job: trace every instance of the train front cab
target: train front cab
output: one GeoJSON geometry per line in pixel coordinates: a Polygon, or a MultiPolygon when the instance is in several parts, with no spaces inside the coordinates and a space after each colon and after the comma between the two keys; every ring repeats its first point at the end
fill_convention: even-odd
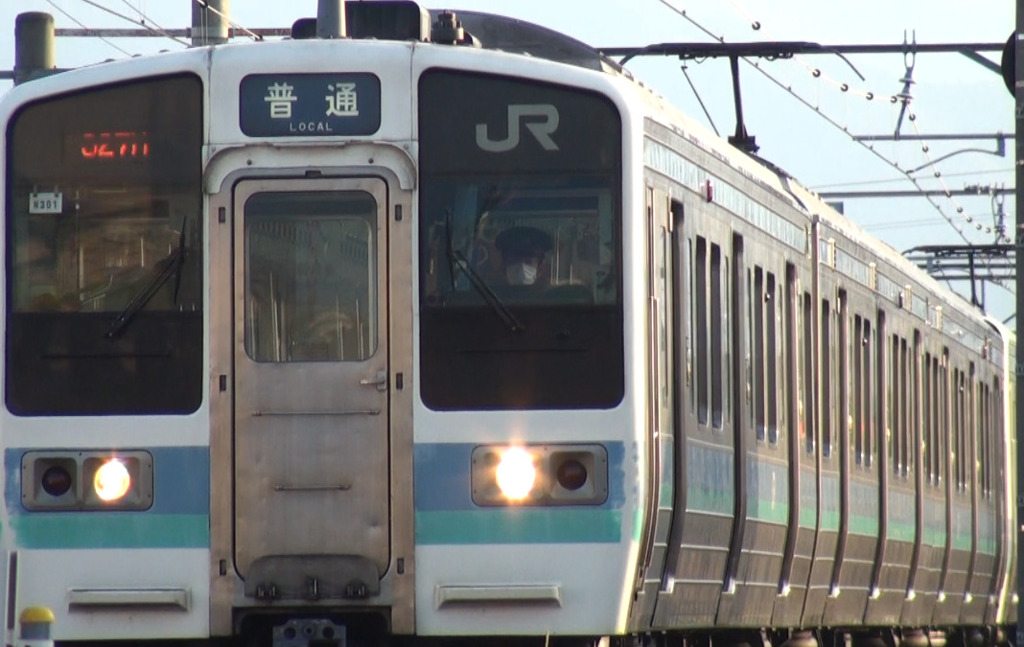
{"type": "MultiPolygon", "coordinates": [[[[617,106],[598,92],[494,74],[496,59],[467,72],[459,52],[359,42],[350,44],[352,72],[373,72],[383,96],[408,98],[381,102],[379,131],[341,146],[284,134],[271,146],[218,146],[206,172],[210,212],[211,330],[224,331],[211,341],[212,463],[235,468],[213,474],[212,631],[261,637],[288,627],[345,627],[353,642],[379,631],[423,636],[608,634],[621,627],[622,579],[637,523],[632,512],[629,406],[624,406],[626,388],[622,230],[622,127],[617,106]],[[510,448],[526,455],[538,474],[531,489],[509,498],[494,473],[510,448]],[[531,282],[505,268],[505,256],[529,251],[545,257],[531,282]],[[579,563],[602,563],[607,569],[576,569],[579,563]],[[417,82],[409,89],[410,52],[417,82]]],[[[216,52],[212,87],[222,103],[244,102],[248,79],[262,82],[256,106],[299,66],[285,58],[266,59],[259,75],[249,74],[253,61],[227,48],[216,52]]],[[[246,140],[232,111],[210,115],[214,138],[246,140]]],[[[294,46],[326,51],[332,45],[314,42],[294,46]]],[[[532,73],[553,76],[550,65],[536,64],[532,73]]]]}
{"type": "MultiPolygon", "coordinates": [[[[7,237],[17,271],[8,277],[5,445],[8,478],[5,548],[20,560],[8,570],[9,610],[39,604],[54,609],[58,640],[210,638],[242,635],[259,645],[299,638],[366,645],[390,635],[605,635],[622,630],[629,584],[623,580],[639,531],[634,441],[643,412],[627,396],[635,386],[625,308],[637,275],[623,265],[623,127],[616,103],[550,63],[528,63],[531,81],[495,74],[508,58],[482,52],[477,72],[460,71],[462,56],[407,44],[320,41],[188,52],[124,65],[131,79],[101,69],[85,72],[87,88],[60,110],[77,112],[85,139],[40,138],[41,124],[18,132],[15,150],[39,161],[18,166],[7,237]],[[271,122],[287,91],[340,80],[360,90],[362,114],[380,111],[356,132],[326,140],[309,121],[271,122]],[[547,257],[545,291],[497,285],[498,233],[519,228],[539,229],[547,257]],[[126,507],[76,499],[93,454],[137,459],[139,488],[126,507]],[[493,459],[514,444],[530,453],[540,475],[524,500],[512,501],[496,485],[493,459]],[[113,160],[137,175],[120,173],[81,152],[110,151],[112,143],[87,134],[115,132],[117,114],[134,121],[133,139],[114,143],[147,159],[113,160]],[[150,97],[135,113],[102,110],[109,97],[147,91],[150,97]],[[352,72],[310,73],[309,62],[333,58],[342,45],[352,72]],[[72,495],[41,484],[53,466],[73,472],[72,495]],[[52,206],[28,207],[40,183],[65,197],[52,206]],[[63,251],[36,255],[35,236],[64,244],[63,251]],[[122,189],[84,192],[105,178],[122,189]],[[409,88],[410,55],[416,63],[419,86],[409,88]],[[76,239],[85,215],[95,234],[76,239]],[[480,95],[490,100],[452,104],[451,98],[480,95]]],[[[67,76],[33,87],[60,93],[67,76]]],[[[77,124],[62,112],[54,123],[77,124]]]]}

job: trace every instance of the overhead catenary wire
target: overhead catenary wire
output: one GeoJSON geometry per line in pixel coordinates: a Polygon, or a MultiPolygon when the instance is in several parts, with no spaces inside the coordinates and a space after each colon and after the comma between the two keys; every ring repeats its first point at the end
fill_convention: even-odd
{"type": "Polygon", "coordinates": [[[886,229],[897,229],[909,227],[914,227],[916,228],[923,227],[944,226],[945,222],[937,221],[932,217],[927,219],[905,220],[884,219],[886,220],[876,223],[861,223],[861,227],[868,231],[874,231],[886,229]]]}
{"type": "MultiPolygon", "coordinates": [[[[912,174],[922,168],[932,167],[943,158],[933,160],[930,153],[930,148],[926,142],[921,144],[921,150],[928,163],[918,168],[909,170],[901,168],[898,164],[877,153],[869,144],[867,148],[898,170],[913,183],[920,193],[949,224],[966,243],[972,244],[964,232],[943,210],[941,205],[923,188],[912,174]]],[[[916,139],[925,140],[924,136],[921,132],[916,115],[908,110],[911,98],[909,87],[913,83],[912,76],[914,64],[913,49],[904,52],[905,75],[901,80],[904,84],[901,93],[893,98],[901,103],[899,119],[897,123],[895,137],[899,137],[899,130],[904,116],[907,116],[916,134],[916,139]]],[[[1011,242],[1002,228],[983,225],[971,215],[966,213],[964,208],[953,196],[954,192],[949,189],[940,171],[934,170],[933,177],[939,182],[946,197],[953,204],[956,211],[963,219],[977,231],[995,235],[997,243],[1007,243],[1011,242]]],[[[1013,293],[1012,288],[999,279],[991,279],[994,284],[1013,293]]],[[[774,82],[778,83],[772,76],[760,68],[756,61],[752,65],[774,82]]],[[[790,88],[786,88],[791,95],[799,97],[790,88]]],[[[733,6],[738,7],[737,0],[730,0],[733,6]]],[[[841,89],[845,92],[848,87],[844,83],[841,89]]],[[[859,144],[864,145],[858,138],[852,138],[859,144]]],[[[907,46],[906,33],[904,33],[904,45],[907,46]]],[[[760,23],[756,22],[756,29],[760,29],[760,23]]],[[[824,115],[816,108],[817,113],[824,115]]],[[[844,126],[843,131],[849,133],[844,126]]]]}
{"type": "MultiPolygon", "coordinates": [[[[84,3],[133,24],[137,25],[157,33],[161,33],[143,22],[121,13],[92,0],[80,0],[84,3]]],[[[188,44],[164,32],[165,36],[180,44],[187,46],[188,44]]]]}
{"type": "MultiPolygon", "coordinates": [[[[76,19],[69,13],[60,7],[52,0],[46,0],[52,7],[73,22],[84,29],[89,29],[84,23],[76,19]]],[[[108,39],[102,36],[97,36],[103,42],[127,56],[131,57],[131,54],[108,39]]]]}
{"type": "MultiPolygon", "coordinates": [[[[902,91],[898,94],[891,97],[891,103],[901,103],[898,124],[902,122],[903,115],[907,116],[913,127],[918,139],[924,139],[919,126],[916,114],[908,111],[911,99],[909,88],[913,84],[912,73],[914,65],[914,50],[917,42],[908,45],[905,32],[904,44],[908,49],[904,52],[905,76],[900,79],[904,84],[902,91]]],[[[902,173],[949,223],[965,242],[970,242],[960,228],[956,226],[942,210],[941,206],[928,195],[911,173],[932,166],[940,160],[933,160],[930,154],[930,148],[927,143],[923,143],[921,149],[928,163],[913,170],[904,169],[894,162],[876,152],[877,155],[902,173]]],[[[935,171],[932,175],[939,183],[958,214],[978,231],[982,231],[987,234],[998,234],[998,239],[1004,242],[1012,242],[992,227],[982,225],[962,207],[944,181],[941,172],[935,171]]],[[[860,92],[868,101],[874,97],[873,92],[860,92]]],[[[754,67],[770,78],[770,74],[760,69],[755,61],[754,67]]],[[[835,84],[840,82],[825,76],[825,80],[835,84]]],[[[840,89],[846,93],[848,86],[842,82],[840,89]]],[[[737,0],[730,0],[734,7],[739,7],[737,0]]],[[[848,134],[848,128],[841,127],[844,132],[848,134]]],[[[857,142],[863,146],[863,142],[855,138],[857,142]]],[[[873,147],[869,145],[867,149],[874,151],[873,147]]],[[[897,125],[897,137],[899,132],[899,125],[897,125]]],[[[760,30],[760,22],[756,23],[760,30]]],[[[791,94],[796,94],[789,90],[791,94]]]]}
{"type": "MultiPolygon", "coordinates": [[[[846,182],[833,183],[818,185],[809,188],[815,191],[823,191],[829,189],[842,187],[867,186],[901,182],[906,181],[905,177],[880,179],[846,182]]],[[[988,176],[993,174],[1006,173],[1013,173],[1015,169],[1010,168],[1006,169],[997,169],[977,171],[968,171],[943,174],[944,178],[984,175],[988,176]]]]}
{"type": "MultiPolygon", "coordinates": [[[[850,136],[850,130],[823,112],[819,106],[815,105],[794,91],[791,85],[786,85],[761,67],[759,62],[744,58],[745,63],[752,66],[770,81],[812,110],[835,128],[850,136]]],[[[851,136],[853,140],[885,163],[897,170],[921,192],[926,191],[918,180],[912,176],[896,162],[877,151],[873,145],[862,142],[851,136]]],[[[658,0],[664,5],[677,13],[705,34],[718,42],[725,42],[724,36],[717,35],[693,18],[683,9],[675,6],[667,0],[658,0]]],[[[839,88],[843,93],[852,91],[849,85],[822,74],[820,69],[799,61],[809,69],[814,77],[827,82],[839,88]]],[[[937,202],[926,196],[929,202],[966,243],[970,242],[963,230],[942,208],[937,202]]],[[[965,210],[953,199],[940,175],[936,177],[959,214],[972,226],[977,227],[976,219],[965,215],[965,210]]],[[[870,101],[877,95],[872,91],[853,91],[870,101]]],[[[754,30],[762,30],[762,23],[744,15],[754,30]]],[[[889,98],[891,103],[899,102],[899,97],[894,95],[889,98]]],[[[980,227],[987,233],[995,233],[992,228],[980,227]]],[[[916,115],[910,112],[910,119],[916,122],[916,115]]],[[[736,7],[736,1],[732,0],[732,4],[736,7]]]]}
{"type": "Polygon", "coordinates": [[[140,21],[136,23],[179,44],[188,46],[188,43],[180,39],[176,38],[139,8],[132,6],[129,0],[121,0],[124,4],[137,13],[140,17],[140,21]]]}

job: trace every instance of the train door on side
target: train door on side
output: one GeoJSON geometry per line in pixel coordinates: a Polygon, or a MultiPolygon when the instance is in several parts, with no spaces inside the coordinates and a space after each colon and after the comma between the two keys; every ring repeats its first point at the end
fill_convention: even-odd
{"type": "Polygon", "coordinates": [[[725,590],[729,592],[720,599],[717,624],[767,624],[771,621],[782,575],[789,527],[790,487],[788,421],[787,401],[785,327],[792,323],[783,317],[790,310],[782,305],[787,293],[787,249],[764,235],[763,230],[737,227],[734,236],[734,346],[742,359],[741,378],[743,385],[741,402],[734,404],[733,454],[736,495],[734,513],[736,520],[732,528],[725,574],[725,590]]]}
{"type": "Polygon", "coordinates": [[[380,178],[353,179],[243,180],[235,185],[233,196],[233,259],[234,465],[234,555],[236,569],[244,581],[246,598],[271,599],[366,598],[377,594],[389,561],[389,364],[387,242],[388,185],[380,178]]]}
{"type": "Polygon", "coordinates": [[[873,294],[869,292],[869,262],[857,258],[854,244],[834,245],[835,289],[829,293],[834,296],[834,327],[831,345],[836,350],[831,367],[834,378],[831,393],[835,407],[831,427],[834,433],[832,448],[832,476],[838,473],[838,490],[831,500],[839,505],[838,534],[829,584],[831,594],[825,604],[825,622],[855,624],[863,619],[868,602],[879,533],[879,488],[874,429],[874,383],[876,306],[873,294]]]}
{"type": "Polygon", "coordinates": [[[673,361],[672,430],[674,456],[662,457],[671,460],[674,479],[672,523],[668,533],[664,572],[652,618],[652,627],[669,627],[679,625],[706,626],[714,623],[723,589],[723,576],[727,568],[727,556],[721,547],[728,546],[735,522],[735,476],[732,446],[733,407],[738,405],[735,379],[737,360],[731,328],[735,315],[731,269],[736,258],[742,256],[741,243],[732,242],[729,223],[698,202],[671,200],[669,208],[673,224],[671,249],[664,253],[672,258],[670,285],[673,289],[669,314],[674,344],[668,350],[673,361]]]}
{"type": "Polygon", "coordinates": [[[840,362],[845,360],[845,350],[842,345],[845,301],[845,291],[840,291],[837,278],[831,268],[834,264],[834,243],[824,236],[819,225],[815,241],[818,246],[817,283],[812,305],[814,316],[813,324],[817,335],[814,346],[815,362],[813,373],[816,383],[814,393],[816,405],[814,416],[817,445],[817,484],[818,496],[817,525],[802,624],[812,626],[825,622],[824,615],[829,596],[835,597],[837,581],[835,556],[839,545],[841,508],[840,487],[840,455],[837,429],[843,416],[840,406],[838,377],[840,362]]]}

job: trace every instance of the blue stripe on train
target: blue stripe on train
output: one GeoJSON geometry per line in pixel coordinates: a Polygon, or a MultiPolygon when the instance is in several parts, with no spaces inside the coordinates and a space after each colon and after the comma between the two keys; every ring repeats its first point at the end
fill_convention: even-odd
{"type": "Polygon", "coordinates": [[[447,444],[443,443],[417,444],[414,451],[415,517],[416,539],[417,544],[452,544],[615,543],[623,540],[623,509],[625,505],[625,448],[623,442],[603,443],[608,452],[609,482],[609,498],[600,506],[510,507],[480,507],[473,503],[471,485],[472,451],[478,444],[464,443],[447,444]]]}
{"type": "Polygon", "coordinates": [[[6,479],[4,496],[15,544],[22,548],[54,549],[69,548],[200,548],[209,546],[210,464],[208,447],[201,446],[144,448],[153,456],[154,482],[154,503],[150,509],[143,511],[108,512],[104,511],[72,512],[28,511],[21,503],[21,462],[23,454],[35,448],[6,449],[4,457],[6,479]]]}

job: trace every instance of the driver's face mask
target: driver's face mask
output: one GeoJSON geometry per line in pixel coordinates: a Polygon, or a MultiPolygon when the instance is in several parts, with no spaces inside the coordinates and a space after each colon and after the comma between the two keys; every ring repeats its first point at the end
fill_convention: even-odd
{"type": "Polygon", "coordinates": [[[520,261],[507,265],[506,270],[506,279],[510,285],[533,285],[536,279],[538,270],[537,266],[529,261],[520,261]]]}

